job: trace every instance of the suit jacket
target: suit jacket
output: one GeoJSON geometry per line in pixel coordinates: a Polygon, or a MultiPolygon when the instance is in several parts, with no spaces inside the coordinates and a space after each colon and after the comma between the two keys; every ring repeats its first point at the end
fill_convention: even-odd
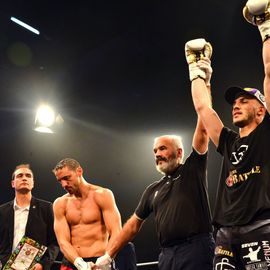
{"type": "MultiPolygon", "coordinates": [[[[42,265],[44,270],[49,270],[54,261],[58,255],[59,249],[55,235],[53,227],[54,218],[53,215],[52,204],[46,201],[32,197],[30,205],[29,213],[25,232],[25,236],[29,237],[35,240],[39,243],[48,247],[40,262],[42,265]]],[[[0,207],[0,260],[3,266],[7,261],[12,252],[13,239],[14,231],[14,200],[3,204],[0,207]]]]}

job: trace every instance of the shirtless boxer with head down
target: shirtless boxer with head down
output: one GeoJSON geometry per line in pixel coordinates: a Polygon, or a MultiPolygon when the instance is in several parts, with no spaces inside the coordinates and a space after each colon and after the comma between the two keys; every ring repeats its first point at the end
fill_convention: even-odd
{"type": "Polygon", "coordinates": [[[83,170],[79,163],[73,159],[67,158],[60,161],[53,170],[57,180],[68,193],[56,199],[53,205],[55,219],[54,228],[60,248],[64,256],[68,261],[67,266],[61,265],[62,270],[67,269],[90,270],[93,261],[94,263],[96,258],[104,254],[109,241],[113,241],[115,237],[119,232],[121,228],[121,217],[115,202],[113,193],[108,189],[88,183],[83,176],[83,170]]]}

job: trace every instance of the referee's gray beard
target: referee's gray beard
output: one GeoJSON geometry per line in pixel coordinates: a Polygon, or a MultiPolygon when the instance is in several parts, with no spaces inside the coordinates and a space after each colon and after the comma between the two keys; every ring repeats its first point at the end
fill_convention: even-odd
{"type": "Polygon", "coordinates": [[[161,164],[156,165],[156,166],[157,172],[158,170],[161,174],[165,175],[169,175],[173,173],[178,166],[179,164],[177,158],[173,158],[161,164]]]}

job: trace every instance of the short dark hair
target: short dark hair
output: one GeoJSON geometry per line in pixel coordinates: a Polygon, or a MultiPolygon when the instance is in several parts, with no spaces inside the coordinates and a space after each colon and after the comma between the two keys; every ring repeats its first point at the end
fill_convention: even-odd
{"type": "Polygon", "coordinates": [[[53,173],[55,173],[60,169],[65,168],[63,167],[67,167],[72,170],[76,170],[79,167],[81,167],[79,162],[77,160],[70,158],[65,158],[58,162],[53,170],[53,173]]]}
{"type": "Polygon", "coordinates": [[[12,174],[12,180],[16,179],[15,178],[15,173],[18,169],[22,168],[26,168],[30,170],[33,176],[33,172],[30,167],[30,164],[20,164],[16,166],[12,174]]]}

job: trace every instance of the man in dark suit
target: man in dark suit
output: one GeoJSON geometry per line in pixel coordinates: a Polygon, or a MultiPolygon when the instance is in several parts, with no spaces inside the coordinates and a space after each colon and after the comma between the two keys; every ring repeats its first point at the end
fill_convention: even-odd
{"type": "Polygon", "coordinates": [[[34,179],[32,170],[30,168],[29,164],[21,164],[16,167],[13,173],[11,184],[15,191],[15,199],[0,206],[0,260],[3,266],[4,266],[13,251],[23,236],[26,236],[47,247],[47,250],[39,262],[35,264],[33,270],[49,270],[54,261],[58,255],[59,249],[54,232],[53,226],[54,218],[53,218],[52,203],[32,197],[32,190],[34,186],[34,179]]]}

